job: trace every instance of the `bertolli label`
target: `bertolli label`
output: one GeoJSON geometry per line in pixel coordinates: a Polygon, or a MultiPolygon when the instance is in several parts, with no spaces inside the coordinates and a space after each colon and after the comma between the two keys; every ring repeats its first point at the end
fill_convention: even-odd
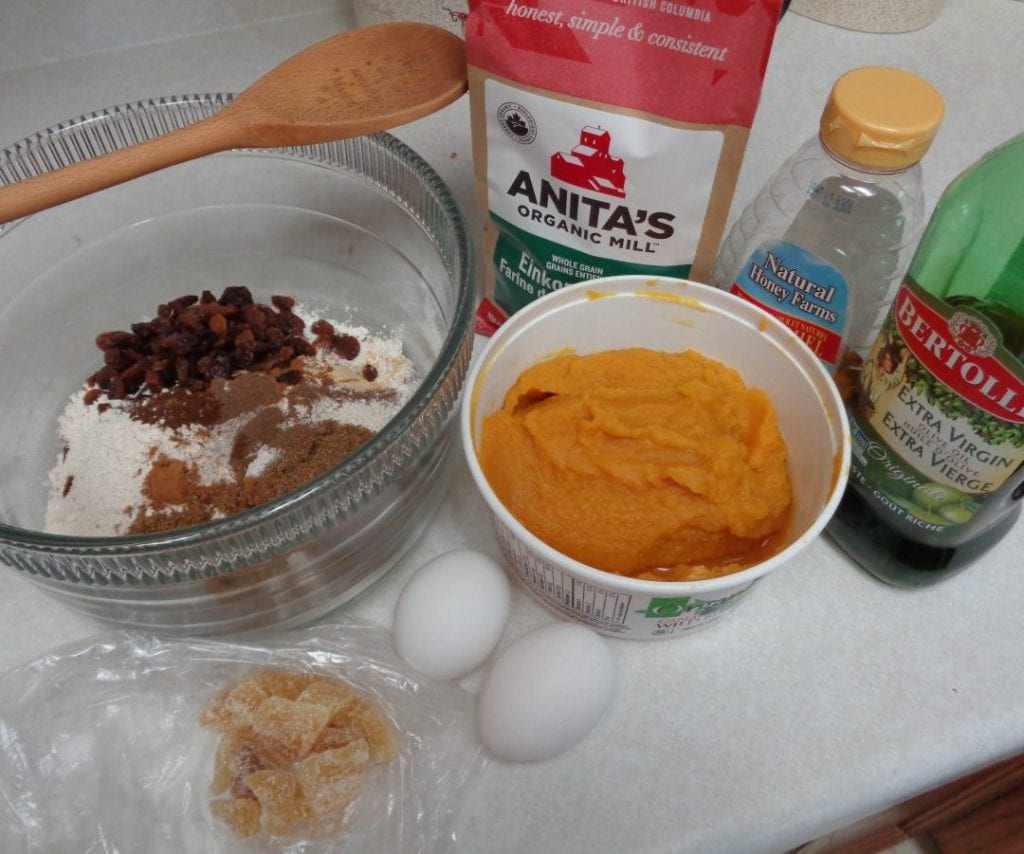
{"type": "Polygon", "coordinates": [[[900,334],[912,355],[939,381],[954,390],[971,404],[996,417],[1024,424],[1024,384],[1019,376],[1000,359],[998,333],[986,318],[970,311],[953,309],[948,318],[907,287],[902,287],[895,304],[895,317],[900,334]]]}
{"type": "Polygon", "coordinates": [[[1018,362],[1002,346],[998,332],[988,319],[968,306],[950,305],[929,295],[910,281],[901,288],[886,322],[860,373],[861,391],[852,421],[854,476],[874,489],[876,497],[898,513],[933,531],[969,522],[987,496],[1000,488],[1024,462],[1024,387],[1018,362]]]}

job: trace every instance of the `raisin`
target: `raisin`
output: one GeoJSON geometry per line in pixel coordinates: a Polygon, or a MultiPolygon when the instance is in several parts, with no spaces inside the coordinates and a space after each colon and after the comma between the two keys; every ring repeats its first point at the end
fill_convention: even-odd
{"type": "Polygon", "coordinates": [[[317,319],[311,326],[311,330],[313,334],[319,337],[330,338],[334,336],[335,330],[333,326],[329,321],[322,319],[317,319]]]}
{"type": "Polygon", "coordinates": [[[221,296],[218,301],[223,305],[234,305],[240,307],[254,304],[253,298],[249,289],[244,286],[229,286],[224,289],[221,296]]]}
{"type": "Polygon", "coordinates": [[[186,332],[180,332],[162,336],[155,340],[154,344],[158,351],[176,355],[186,355],[195,350],[198,342],[198,338],[195,334],[186,332]]]}
{"type": "Polygon", "coordinates": [[[226,318],[239,313],[240,309],[236,306],[232,305],[222,305],[215,301],[213,302],[204,302],[199,304],[199,309],[204,316],[211,317],[216,315],[220,315],[226,318]]]}
{"type": "Polygon", "coordinates": [[[365,380],[372,382],[376,380],[378,376],[378,371],[372,364],[365,364],[362,370],[362,374],[365,380]]]}
{"type": "Polygon", "coordinates": [[[110,349],[127,347],[132,345],[136,341],[135,336],[130,333],[122,331],[112,331],[99,334],[96,338],[96,346],[101,350],[106,351],[110,349]]]}
{"type": "MultiPolygon", "coordinates": [[[[140,343],[150,340],[156,333],[153,323],[145,322],[131,324],[132,333],[140,340],[140,343]]],[[[97,341],[97,346],[103,349],[101,345],[97,341]]]]}
{"type": "Polygon", "coordinates": [[[118,349],[109,349],[104,351],[104,364],[115,371],[122,371],[129,366],[132,362],[130,357],[122,351],[118,349]]]}
{"type": "Polygon", "coordinates": [[[300,382],[302,378],[302,372],[294,369],[283,372],[277,376],[277,381],[289,385],[294,385],[300,382]]]}
{"type": "Polygon", "coordinates": [[[200,357],[196,365],[199,375],[203,378],[227,378],[231,376],[231,360],[229,355],[223,352],[217,352],[200,357]]]}
{"type": "Polygon", "coordinates": [[[308,356],[315,354],[315,349],[312,344],[305,339],[297,336],[290,336],[284,341],[284,346],[291,348],[294,353],[298,355],[308,356]]]}
{"type": "Polygon", "coordinates": [[[282,326],[283,330],[292,334],[302,334],[305,327],[305,321],[297,315],[289,313],[279,315],[279,318],[283,321],[282,326]]]}
{"type": "Polygon", "coordinates": [[[228,330],[228,323],[224,316],[220,314],[215,314],[209,317],[209,329],[220,339],[226,338],[228,330]]]}
{"type": "Polygon", "coordinates": [[[205,328],[203,316],[200,310],[191,308],[179,314],[178,321],[179,326],[184,329],[193,332],[199,332],[205,328]]]}
{"type": "Polygon", "coordinates": [[[267,317],[262,307],[254,304],[245,306],[241,310],[242,318],[254,331],[264,329],[267,325],[267,317]]]}
{"type": "Polygon", "coordinates": [[[87,379],[91,385],[98,385],[104,388],[108,387],[110,380],[116,375],[116,371],[106,365],[87,379]]]}
{"type": "Polygon", "coordinates": [[[142,363],[137,362],[124,370],[120,375],[122,380],[127,384],[130,389],[137,388],[147,375],[147,370],[143,367],[142,363]]]}
{"type": "Polygon", "coordinates": [[[342,335],[335,334],[331,340],[331,345],[335,352],[343,358],[347,360],[351,360],[357,357],[360,351],[360,345],[358,339],[348,334],[342,335]]]}
{"type": "Polygon", "coordinates": [[[235,365],[238,369],[246,369],[252,366],[255,360],[255,354],[253,350],[244,348],[239,348],[235,350],[232,358],[235,365]]]}
{"type": "Polygon", "coordinates": [[[171,303],[173,310],[178,313],[198,302],[199,297],[195,295],[185,295],[175,299],[171,303]]]}
{"type": "MultiPolygon", "coordinates": [[[[275,294],[271,299],[272,307],[254,302],[250,290],[243,286],[226,287],[218,299],[207,289],[199,295],[185,295],[159,305],[155,318],[130,325],[131,332],[111,331],[98,335],[95,342],[103,354],[104,365],[88,378],[87,403],[93,403],[104,393],[113,400],[137,394],[155,393],[176,385],[189,390],[203,390],[216,378],[229,379],[241,370],[273,371],[284,368],[282,383],[299,382],[302,373],[288,367],[295,357],[314,355],[317,347],[304,336],[305,321],[293,312],[294,298],[275,294]]],[[[359,353],[359,341],[350,335],[338,336],[328,321],[313,323],[317,346],[330,344],[350,359],[359,353]]]]}

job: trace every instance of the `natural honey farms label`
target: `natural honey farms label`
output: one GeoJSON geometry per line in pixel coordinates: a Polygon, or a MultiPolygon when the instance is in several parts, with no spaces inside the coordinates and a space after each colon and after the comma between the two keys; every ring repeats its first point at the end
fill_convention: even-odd
{"type": "Polygon", "coordinates": [[[784,240],[765,241],[756,248],[738,273],[730,291],[777,318],[803,340],[813,352],[833,370],[839,365],[843,335],[848,325],[849,291],[846,280],[838,270],[803,247],[784,240]]]}

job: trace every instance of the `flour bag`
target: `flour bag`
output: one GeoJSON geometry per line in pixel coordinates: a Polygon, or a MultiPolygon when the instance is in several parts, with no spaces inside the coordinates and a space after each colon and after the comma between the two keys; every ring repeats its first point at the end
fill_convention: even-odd
{"type": "Polygon", "coordinates": [[[483,263],[484,291],[477,316],[477,331],[489,335],[512,313],[547,293],[577,282],[608,275],[637,273],[707,280],[724,230],[781,8],[777,0],[471,0],[466,32],[477,200],[484,217],[483,263]]]}

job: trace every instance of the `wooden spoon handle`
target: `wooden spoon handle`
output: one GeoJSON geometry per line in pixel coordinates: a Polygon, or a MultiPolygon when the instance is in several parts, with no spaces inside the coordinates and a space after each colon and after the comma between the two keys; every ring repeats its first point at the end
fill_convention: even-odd
{"type": "Polygon", "coordinates": [[[26,179],[0,189],[0,223],[4,223],[191,159],[240,145],[229,122],[217,121],[219,114],[189,126],[150,140],[57,170],[26,179]]]}

